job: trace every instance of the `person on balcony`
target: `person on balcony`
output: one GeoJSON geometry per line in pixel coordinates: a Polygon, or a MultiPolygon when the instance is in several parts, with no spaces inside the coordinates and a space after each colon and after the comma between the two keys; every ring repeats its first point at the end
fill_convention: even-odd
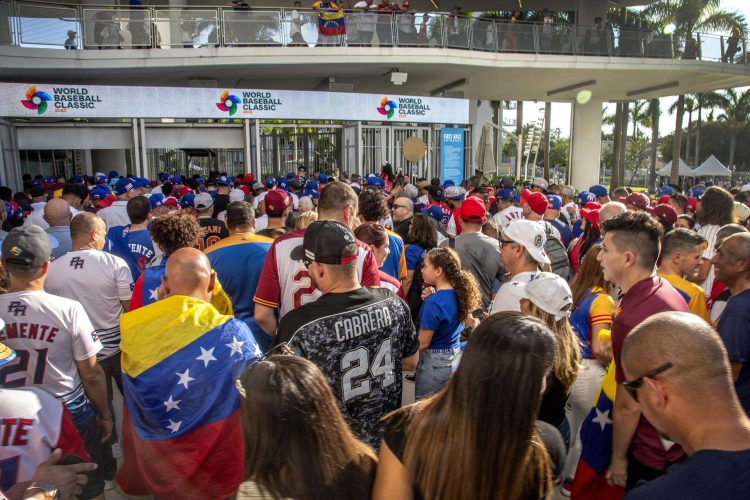
{"type": "Polygon", "coordinates": [[[65,49],[68,50],[77,50],[77,42],[76,40],[77,36],[77,32],[72,30],[71,30],[66,34],[68,34],[68,38],[66,40],[64,44],[65,49]]]}
{"type": "Polygon", "coordinates": [[[731,35],[727,42],[727,47],[723,57],[722,62],[734,63],[734,59],[736,55],[740,49],[739,45],[740,39],[740,34],[739,30],[736,26],[732,31],[731,35]]]}
{"type": "Polygon", "coordinates": [[[397,17],[398,23],[398,44],[401,46],[411,46],[415,45],[417,37],[415,22],[414,9],[409,9],[409,0],[403,0],[403,2],[399,9],[397,17]]]}
{"type": "Polygon", "coordinates": [[[290,32],[291,46],[305,46],[306,44],[301,32],[302,28],[302,22],[299,10],[303,7],[300,1],[295,1],[293,5],[293,9],[290,16],[290,32]]]}

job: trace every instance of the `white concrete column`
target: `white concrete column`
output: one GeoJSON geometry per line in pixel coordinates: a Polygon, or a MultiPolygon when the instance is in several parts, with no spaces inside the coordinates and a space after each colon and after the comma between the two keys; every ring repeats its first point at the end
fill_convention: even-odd
{"type": "Polygon", "coordinates": [[[574,103],[572,107],[571,128],[570,175],[570,183],[580,190],[586,190],[591,186],[599,183],[601,156],[602,101],[593,99],[586,104],[574,103]]]}

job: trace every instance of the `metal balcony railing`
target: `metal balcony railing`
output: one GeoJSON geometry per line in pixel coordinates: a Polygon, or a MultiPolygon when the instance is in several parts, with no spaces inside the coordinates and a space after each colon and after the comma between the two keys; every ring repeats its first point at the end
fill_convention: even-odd
{"type": "Polygon", "coordinates": [[[455,16],[437,12],[410,12],[406,13],[356,10],[345,13],[345,33],[338,35],[322,35],[318,28],[319,12],[310,9],[248,8],[213,6],[199,7],[141,6],[137,7],[52,4],[27,0],[0,0],[0,45],[77,49],[82,50],[273,46],[312,47],[407,47],[444,48],[492,52],[548,54],[586,56],[686,59],[744,64],[750,63],[747,40],[724,35],[695,33],[679,38],[667,34],[639,29],[543,24],[455,16]]]}

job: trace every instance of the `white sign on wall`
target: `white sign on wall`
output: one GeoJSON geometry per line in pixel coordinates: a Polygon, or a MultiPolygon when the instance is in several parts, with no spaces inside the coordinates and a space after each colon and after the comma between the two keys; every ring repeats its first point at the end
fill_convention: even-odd
{"type": "Polygon", "coordinates": [[[256,89],[219,89],[69,85],[14,83],[0,83],[0,116],[9,117],[70,118],[224,118],[332,120],[460,124],[469,124],[469,101],[464,99],[326,92],[262,90],[256,89]]]}

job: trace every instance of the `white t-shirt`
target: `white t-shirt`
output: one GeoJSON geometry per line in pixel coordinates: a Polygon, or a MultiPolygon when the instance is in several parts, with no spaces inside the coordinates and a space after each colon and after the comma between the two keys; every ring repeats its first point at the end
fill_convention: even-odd
{"type": "MultiPolygon", "coordinates": [[[[707,240],[707,246],[703,251],[700,258],[711,260],[715,255],[714,247],[716,243],[717,236],[720,226],[715,224],[708,224],[699,228],[700,229],[696,232],[707,240]]],[[[710,297],[715,277],[713,265],[711,265],[709,273],[706,279],[701,285],[707,298],[710,297]]]]}
{"type": "Polygon", "coordinates": [[[534,272],[521,272],[516,275],[509,281],[503,284],[495,295],[490,307],[490,314],[505,311],[520,311],[520,298],[513,294],[510,290],[510,283],[514,281],[519,282],[527,283],[536,277],[539,273],[538,270],[534,272]]]}
{"type": "MultiPolygon", "coordinates": [[[[35,210],[31,212],[24,222],[23,226],[36,225],[43,229],[46,229],[50,227],[46,220],[44,218],[44,208],[43,206],[40,208],[35,208],[35,210]]],[[[72,216],[74,216],[80,212],[71,206],[70,211],[72,216]]]]}
{"type": "Polygon", "coordinates": [[[523,210],[519,207],[512,205],[508,207],[497,213],[493,217],[493,222],[497,225],[499,229],[501,234],[507,227],[512,221],[518,220],[523,218],[523,210]]]}
{"type": "Polygon", "coordinates": [[[268,226],[268,218],[267,213],[263,215],[255,218],[254,228],[255,232],[257,232],[267,228],[268,226]]]}
{"type": "Polygon", "coordinates": [[[50,293],[78,301],[82,304],[90,319],[103,346],[97,359],[105,359],[119,352],[120,332],[120,316],[124,311],[121,301],[129,301],[132,295],[133,279],[128,264],[122,258],[106,252],[89,249],[69,252],[50,264],[48,275],[45,281],[45,290],[50,293]]]}
{"type": "Polygon", "coordinates": [[[126,209],[127,201],[117,200],[111,205],[100,210],[97,213],[104,221],[108,229],[117,226],[125,226],[131,223],[126,209]]]}
{"type": "Polygon", "coordinates": [[[101,351],[102,346],[83,307],[79,302],[50,294],[44,291],[22,291],[0,295],[0,316],[7,326],[0,333],[0,341],[16,351],[18,356],[14,362],[3,369],[0,378],[0,386],[11,387],[37,386],[45,390],[67,405],[85,394],[75,361],[84,361],[101,351]]]}

